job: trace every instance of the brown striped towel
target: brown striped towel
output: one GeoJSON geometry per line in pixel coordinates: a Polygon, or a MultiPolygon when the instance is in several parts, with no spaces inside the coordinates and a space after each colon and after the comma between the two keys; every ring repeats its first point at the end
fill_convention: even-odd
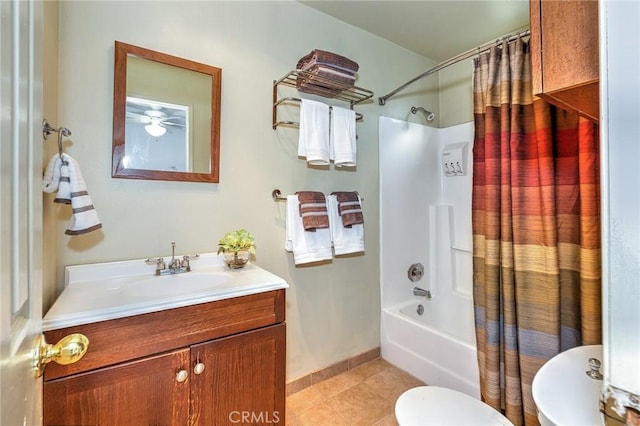
{"type": "Polygon", "coordinates": [[[313,232],[317,229],[330,227],[325,195],[321,192],[311,191],[299,191],[295,193],[298,197],[299,203],[299,212],[302,219],[304,230],[313,232]]]}
{"type": "Polygon", "coordinates": [[[327,66],[318,65],[311,67],[307,70],[298,74],[296,84],[299,91],[309,93],[318,94],[327,97],[334,97],[343,91],[353,87],[355,80],[355,75],[340,71],[327,66]]]}
{"type": "Polygon", "coordinates": [[[348,72],[353,74],[358,71],[359,67],[358,63],[350,59],[332,52],[316,49],[315,49],[300,59],[297,64],[297,69],[301,69],[305,70],[315,65],[321,65],[330,66],[336,69],[348,72]]]}
{"type": "Polygon", "coordinates": [[[338,211],[342,220],[343,226],[349,228],[356,224],[363,224],[364,220],[359,197],[357,192],[334,192],[331,194],[336,196],[338,203],[338,211]]]}

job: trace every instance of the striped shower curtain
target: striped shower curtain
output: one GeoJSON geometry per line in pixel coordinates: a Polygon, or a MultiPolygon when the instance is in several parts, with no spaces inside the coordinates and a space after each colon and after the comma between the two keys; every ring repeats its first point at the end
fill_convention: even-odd
{"type": "Polygon", "coordinates": [[[516,425],[538,425],[531,389],[534,374],[551,357],[574,346],[601,343],[601,296],[598,125],[571,113],[554,107],[532,95],[529,44],[519,39],[494,48],[475,59],[474,84],[474,119],[475,123],[472,209],[473,229],[473,291],[482,400],[501,411],[516,425]]]}

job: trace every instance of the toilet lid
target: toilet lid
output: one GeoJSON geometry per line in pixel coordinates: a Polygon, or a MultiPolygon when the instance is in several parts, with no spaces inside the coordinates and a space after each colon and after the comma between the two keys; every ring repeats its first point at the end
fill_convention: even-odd
{"type": "Polygon", "coordinates": [[[494,425],[514,425],[500,413],[489,406],[470,396],[460,392],[445,388],[433,386],[421,386],[406,391],[396,400],[395,411],[396,419],[401,426],[434,425],[477,425],[481,426],[494,425]]]}

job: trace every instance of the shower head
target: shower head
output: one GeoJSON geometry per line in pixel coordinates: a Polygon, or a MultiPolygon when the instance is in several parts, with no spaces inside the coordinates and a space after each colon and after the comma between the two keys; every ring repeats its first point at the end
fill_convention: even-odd
{"type": "Polygon", "coordinates": [[[422,107],[417,107],[413,106],[412,108],[411,106],[411,114],[415,114],[419,111],[423,113],[424,114],[427,121],[432,121],[435,117],[434,113],[431,112],[422,107]]]}

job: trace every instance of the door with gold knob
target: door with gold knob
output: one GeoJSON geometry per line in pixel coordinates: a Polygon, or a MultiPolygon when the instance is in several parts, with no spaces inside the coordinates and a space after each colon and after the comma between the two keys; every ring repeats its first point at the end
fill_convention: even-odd
{"type": "Polygon", "coordinates": [[[32,354],[41,333],[42,301],[42,196],[41,188],[43,147],[41,127],[42,119],[42,35],[44,2],[32,1],[0,1],[0,104],[3,110],[0,119],[0,358],[0,425],[38,425],[41,420],[42,396],[41,380],[32,373],[32,354]]]}

